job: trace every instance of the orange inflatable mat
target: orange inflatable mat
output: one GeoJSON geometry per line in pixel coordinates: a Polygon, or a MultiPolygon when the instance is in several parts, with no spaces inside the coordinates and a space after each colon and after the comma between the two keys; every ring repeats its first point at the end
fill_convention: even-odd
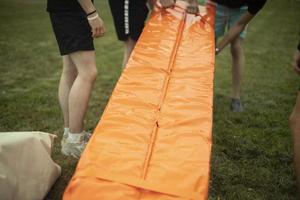
{"type": "Polygon", "coordinates": [[[183,4],[172,9],[162,10],[153,12],[134,50],[128,63],[115,88],[101,119],[94,132],[77,166],[76,170],[65,191],[63,200],[198,200],[207,199],[208,195],[212,136],[213,81],[215,52],[214,47],[214,28],[213,28],[215,8],[212,4],[202,7],[199,15],[187,14],[183,8],[183,4]]]}

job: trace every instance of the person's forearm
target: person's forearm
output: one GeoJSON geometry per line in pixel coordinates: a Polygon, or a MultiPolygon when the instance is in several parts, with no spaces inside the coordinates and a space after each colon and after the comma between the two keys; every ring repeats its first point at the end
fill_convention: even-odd
{"type": "Polygon", "coordinates": [[[91,0],[78,0],[79,3],[85,12],[86,14],[87,12],[87,14],[92,12],[96,10],[91,0]]]}
{"type": "Polygon", "coordinates": [[[240,33],[244,30],[246,26],[251,20],[254,16],[247,11],[247,12],[244,13],[235,25],[231,28],[230,29],[223,39],[220,43],[216,45],[216,53],[218,53],[230,43],[237,37],[238,37],[240,33]]]}
{"type": "Polygon", "coordinates": [[[219,50],[220,51],[233,41],[244,29],[245,27],[246,26],[241,24],[237,24],[233,27],[232,27],[224,37],[222,41],[216,46],[219,50]]]}

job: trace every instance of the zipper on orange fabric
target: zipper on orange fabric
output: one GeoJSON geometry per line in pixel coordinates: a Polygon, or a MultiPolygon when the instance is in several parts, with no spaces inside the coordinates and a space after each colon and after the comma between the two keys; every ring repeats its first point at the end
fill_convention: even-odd
{"type": "Polygon", "coordinates": [[[167,71],[168,75],[164,83],[161,97],[157,110],[157,115],[156,119],[154,123],[154,127],[152,133],[150,137],[150,141],[145,159],[143,167],[143,171],[141,177],[142,179],[146,179],[147,171],[148,173],[148,168],[151,158],[153,150],[157,136],[158,129],[160,128],[159,121],[160,114],[161,110],[161,108],[166,97],[167,92],[173,67],[175,63],[177,53],[181,40],[186,19],[186,12],[184,12],[181,21],[179,25],[179,33],[177,37],[176,36],[176,41],[172,51],[172,53],[168,67],[167,71]]]}

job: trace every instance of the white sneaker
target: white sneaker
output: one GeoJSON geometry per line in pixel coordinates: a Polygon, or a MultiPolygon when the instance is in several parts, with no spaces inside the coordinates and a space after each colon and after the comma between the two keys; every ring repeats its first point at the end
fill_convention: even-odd
{"type": "MultiPolygon", "coordinates": [[[[84,140],[86,141],[90,141],[89,140],[92,135],[91,133],[84,131],[83,132],[84,136],[84,140]]],[[[61,141],[61,146],[63,146],[65,142],[68,137],[69,133],[65,134],[64,133],[61,141]]]]}
{"type": "Polygon", "coordinates": [[[62,143],[62,147],[61,150],[62,154],[66,155],[67,156],[72,156],[77,159],[79,159],[81,155],[84,150],[86,145],[88,142],[91,135],[90,133],[85,132],[81,133],[81,134],[79,142],[75,143],[72,143],[68,141],[66,137],[63,137],[62,143]]]}

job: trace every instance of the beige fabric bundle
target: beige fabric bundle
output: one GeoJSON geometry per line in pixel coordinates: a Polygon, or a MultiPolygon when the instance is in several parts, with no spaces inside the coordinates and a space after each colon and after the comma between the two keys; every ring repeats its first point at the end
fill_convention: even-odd
{"type": "Polygon", "coordinates": [[[40,200],[44,198],[61,173],[61,168],[51,158],[51,150],[53,141],[55,136],[47,133],[39,132],[0,132],[0,192],[1,200],[40,200]]]}

